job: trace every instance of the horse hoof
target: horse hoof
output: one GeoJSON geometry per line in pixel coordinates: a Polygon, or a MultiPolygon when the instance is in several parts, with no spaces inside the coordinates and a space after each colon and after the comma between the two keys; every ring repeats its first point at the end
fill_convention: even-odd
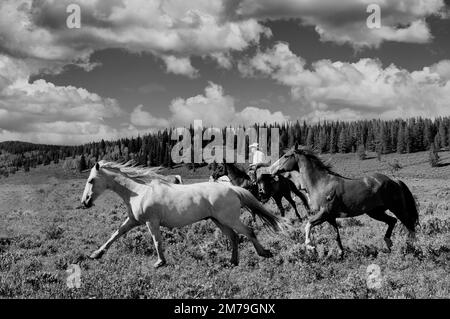
{"type": "Polygon", "coordinates": [[[105,251],[95,251],[88,257],[91,259],[99,259],[103,256],[104,252],[105,251]]]}
{"type": "Polygon", "coordinates": [[[305,247],[307,251],[315,251],[316,248],[313,246],[309,244],[306,244],[305,247]]]}
{"type": "Polygon", "coordinates": [[[230,263],[234,266],[238,266],[239,262],[236,260],[230,260],[230,263]]]}
{"type": "Polygon", "coordinates": [[[155,270],[157,268],[159,268],[165,265],[166,263],[166,261],[164,260],[158,260],[154,265],[155,270]]]}

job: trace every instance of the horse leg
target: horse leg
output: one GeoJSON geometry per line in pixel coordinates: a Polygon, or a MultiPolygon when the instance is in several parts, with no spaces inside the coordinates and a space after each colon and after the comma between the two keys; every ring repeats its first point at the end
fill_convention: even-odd
{"type": "Polygon", "coordinates": [[[392,243],[391,237],[392,233],[397,221],[397,219],[393,217],[388,215],[384,209],[378,209],[366,214],[368,215],[372,218],[376,220],[384,222],[388,224],[388,228],[385,234],[384,239],[384,240],[389,251],[391,251],[392,243]]]}
{"type": "MultiPolygon", "coordinates": [[[[244,187],[245,186],[240,186],[247,189],[251,192],[253,196],[259,200],[260,200],[259,196],[258,191],[254,186],[250,184],[249,186],[248,184],[244,187]]],[[[256,223],[256,214],[252,211],[250,211],[251,215],[252,215],[253,223],[256,223]]]]}
{"type": "Polygon", "coordinates": [[[297,209],[296,204],[295,202],[291,196],[290,192],[286,192],[286,194],[284,194],[284,196],[293,208],[297,217],[298,217],[301,222],[302,219],[297,209]]]}
{"type": "Polygon", "coordinates": [[[230,262],[234,265],[238,266],[238,236],[233,230],[233,229],[220,223],[220,222],[215,219],[212,219],[213,221],[229,239],[231,241],[232,247],[232,256],[230,262]]]}
{"type": "Polygon", "coordinates": [[[344,251],[340,236],[338,224],[337,225],[336,219],[331,219],[327,221],[332,225],[336,232],[336,240],[340,251],[339,252],[340,257],[342,258],[344,254],[344,251]]]}
{"type": "Polygon", "coordinates": [[[250,212],[252,216],[253,223],[256,223],[256,216],[254,212],[250,211],[250,212]]]}
{"type": "Polygon", "coordinates": [[[119,228],[118,230],[114,232],[108,241],[97,250],[93,252],[90,256],[91,259],[100,259],[103,255],[109,248],[112,244],[115,241],[130,230],[138,225],[138,223],[134,220],[127,217],[127,218],[119,228]]]}
{"type": "Polygon", "coordinates": [[[270,251],[270,250],[264,248],[259,242],[253,230],[247,226],[243,224],[240,220],[238,220],[232,225],[229,226],[237,232],[246,236],[252,243],[259,256],[266,257],[266,258],[273,257],[273,255],[270,251]]]}
{"type": "Polygon", "coordinates": [[[318,214],[312,217],[307,223],[305,227],[305,247],[310,250],[315,248],[311,244],[310,234],[312,227],[314,227],[321,224],[327,220],[326,213],[328,211],[321,209],[318,214]]]}
{"type": "Polygon", "coordinates": [[[162,243],[162,239],[159,222],[153,221],[147,221],[146,223],[147,227],[149,230],[153,239],[154,243],[157,253],[158,260],[154,264],[154,268],[158,268],[164,266],[166,263],[165,256],[164,258],[162,243]]]}
{"type": "Polygon", "coordinates": [[[286,216],[285,215],[285,211],[284,208],[282,204],[282,197],[278,195],[274,195],[273,197],[277,206],[279,209],[282,217],[286,216]]]}
{"type": "Polygon", "coordinates": [[[310,208],[307,197],[306,197],[304,193],[303,193],[298,189],[294,183],[293,184],[290,188],[291,191],[298,197],[299,197],[307,211],[308,214],[310,214],[310,208]]]}

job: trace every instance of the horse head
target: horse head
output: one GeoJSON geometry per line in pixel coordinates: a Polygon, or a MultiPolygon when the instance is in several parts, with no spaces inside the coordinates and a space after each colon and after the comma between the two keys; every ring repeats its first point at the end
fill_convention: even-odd
{"type": "Polygon", "coordinates": [[[264,203],[268,201],[273,194],[274,192],[274,183],[278,181],[278,176],[272,176],[271,174],[263,173],[265,174],[260,174],[257,179],[258,195],[259,199],[264,203]]]}
{"type": "Polygon", "coordinates": [[[96,198],[98,198],[104,191],[107,187],[106,180],[100,169],[101,167],[98,161],[91,170],[85,186],[81,201],[82,205],[87,208],[90,208],[93,204],[96,198]]]}
{"type": "Polygon", "coordinates": [[[299,171],[298,160],[298,153],[299,151],[295,149],[290,149],[292,150],[289,150],[273,164],[270,166],[269,170],[272,176],[274,176],[282,173],[289,172],[295,170],[299,171]]]}

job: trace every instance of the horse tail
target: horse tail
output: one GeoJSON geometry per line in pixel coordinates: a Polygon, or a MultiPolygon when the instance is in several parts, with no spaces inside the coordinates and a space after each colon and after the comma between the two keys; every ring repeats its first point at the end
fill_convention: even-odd
{"type": "Polygon", "coordinates": [[[403,224],[407,227],[407,229],[413,232],[415,231],[415,227],[419,224],[419,215],[416,200],[411,192],[405,183],[400,180],[397,181],[401,188],[404,196],[404,199],[406,214],[403,218],[399,218],[403,224]]]}
{"type": "Polygon", "coordinates": [[[307,210],[308,214],[310,211],[310,207],[308,201],[308,200],[304,194],[298,189],[293,181],[288,178],[286,178],[286,180],[288,184],[291,191],[298,197],[299,197],[303,204],[307,210]]]}
{"type": "Polygon", "coordinates": [[[280,217],[273,214],[268,210],[254,197],[250,191],[241,187],[235,186],[230,186],[231,190],[236,194],[240,200],[243,207],[249,210],[260,218],[265,226],[267,226],[275,232],[280,232],[287,235],[287,231],[291,228],[290,224],[286,218],[280,217]]]}

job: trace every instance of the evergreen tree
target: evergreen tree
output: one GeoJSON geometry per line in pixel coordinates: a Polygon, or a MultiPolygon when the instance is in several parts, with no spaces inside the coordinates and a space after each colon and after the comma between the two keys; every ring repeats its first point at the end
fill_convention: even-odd
{"type": "Polygon", "coordinates": [[[338,143],[338,147],[339,153],[347,153],[348,147],[347,141],[347,137],[346,133],[344,129],[341,129],[339,136],[338,143]]]}
{"type": "Polygon", "coordinates": [[[78,171],[81,172],[87,169],[88,168],[87,165],[86,160],[84,154],[82,154],[79,160],[78,167],[78,171]]]}
{"type": "Polygon", "coordinates": [[[441,119],[439,125],[439,129],[440,143],[439,148],[445,148],[447,145],[447,135],[445,123],[444,119],[441,119]]]}
{"type": "Polygon", "coordinates": [[[412,138],[410,132],[409,126],[405,126],[405,131],[404,138],[406,146],[406,152],[408,153],[412,153],[413,150],[412,145],[413,145],[412,138]]]}
{"type": "Polygon", "coordinates": [[[324,127],[320,130],[319,137],[319,151],[322,153],[326,152],[328,150],[327,148],[328,144],[328,140],[327,135],[324,127]]]}
{"type": "Polygon", "coordinates": [[[283,130],[280,135],[280,149],[284,149],[288,148],[289,142],[289,137],[286,130],[283,130]]]}
{"type": "Polygon", "coordinates": [[[398,129],[397,142],[397,149],[396,147],[397,153],[401,154],[405,152],[406,151],[405,134],[405,130],[403,126],[404,125],[400,125],[398,129]]]}
{"type": "Polygon", "coordinates": [[[380,131],[379,141],[381,145],[383,154],[387,154],[391,152],[390,138],[388,137],[390,136],[388,128],[386,124],[382,124],[380,131]]]}
{"type": "Polygon", "coordinates": [[[308,131],[307,139],[306,141],[306,145],[310,148],[314,148],[315,144],[314,146],[314,133],[312,128],[311,127],[308,131]]]}
{"type": "Polygon", "coordinates": [[[432,144],[432,148],[436,149],[440,149],[441,142],[440,135],[441,134],[436,134],[434,139],[434,143],[432,144]]]}
{"type": "Polygon", "coordinates": [[[336,131],[334,127],[331,128],[330,139],[330,145],[329,149],[330,153],[334,154],[335,153],[338,151],[338,145],[337,147],[338,141],[338,137],[336,131]]]}
{"type": "Polygon", "coordinates": [[[430,148],[434,142],[434,136],[433,132],[432,123],[429,119],[425,120],[423,132],[423,145],[425,150],[430,149],[430,148]]]}

